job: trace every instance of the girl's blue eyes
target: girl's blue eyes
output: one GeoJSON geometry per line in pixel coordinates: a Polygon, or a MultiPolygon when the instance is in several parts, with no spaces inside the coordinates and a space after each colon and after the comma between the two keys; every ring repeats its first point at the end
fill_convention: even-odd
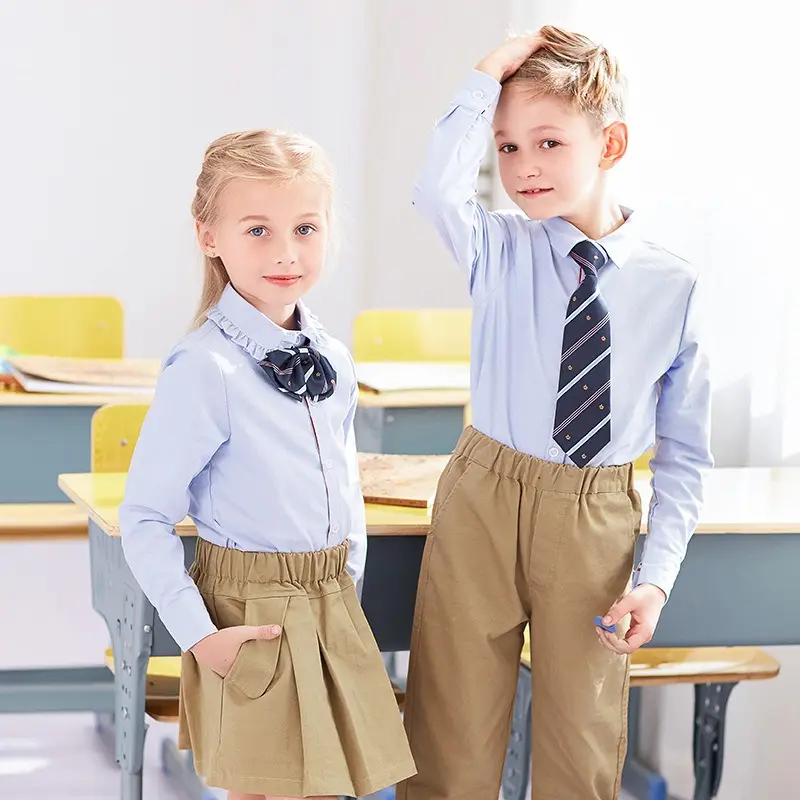
{"type": "MultiPolygon", "coordinates": [[[[296,232],[302,237],[307,237],[316,230],[312,225],[304,224],[297,227],[296,232]]],[[[266,236],[268,232],[264,226],[257,226],[249,229],[248,233],[254,237],[259,238],[266,236]]]]}

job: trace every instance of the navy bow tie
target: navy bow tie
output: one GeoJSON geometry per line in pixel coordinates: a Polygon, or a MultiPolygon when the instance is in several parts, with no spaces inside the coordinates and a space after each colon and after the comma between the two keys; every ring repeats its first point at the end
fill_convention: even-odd
{"type": "Polygon", "coordinates": [[[259,364],[272,385],[293,399],[301,402],[307,399],[317,401],[325,399],[333,394],[336,383],[336,372],[327,358],[308,345],[303,345],[277,349],[269,352],[259,364]]]}

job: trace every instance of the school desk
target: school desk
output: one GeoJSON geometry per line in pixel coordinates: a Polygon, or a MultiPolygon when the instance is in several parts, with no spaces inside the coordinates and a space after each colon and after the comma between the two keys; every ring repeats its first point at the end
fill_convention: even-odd
{"type": "MultiPolygon", "coordinates": [[[[89,516],[89,536],[92,579],[92,604],[107,623],[114,653],[115,667],[113,680],[116,741],[116,756],[122,768],[122,799],[129,800],[142,797],[142,764],[144,740],[145,677],[149,656],[179,655],[179,650],[133,578],[124,559],[118,525],[118,508],[123,496],[126,475],[116,473],[61,475],[58,486],[89,516]]],[[[407,610],[413,606],[418,571],[428,527],[427,509],[368,505],[367,512],[369,542],[368,575],[364,581],[362,601],[381,649],[387,651],[407,649],[410,636],[411,618],[407,610]]],[[[184,545],[187,566],[192,562],[197,532],[190,520],[176,526],[184,545]]],[[[97,696],[98,713],[108,713],[108,699],[97,696]]]]}
{"type": "MultiPolygon", "coordinates": [[[[800,644],[800,588],[795,572],[800,559],[800,468],[768,469],[714,469],[707,482],[705,510],[652,646],[668,647],[800,644]]],[[[123,497],[125,474],[61,475],[58,486],[90,517],[90,548],[92,563],[92,596],[95,609],[106,619],[114,646],[117,756],[123,766],[123,799],[141,797],[141,765],[144,729],[144,681],[149,655],[175,655],[179,651],[131,575],[124,560],[118,535],[118,507],[123,497]]],[[[426,510],[370,506],[368,512],[370,544],[362,602],[382,651],[408,651],[417,577],[429,521],[426,510]]],[[[633,702],[629,758],[635,774],[645,779],[646,768],[638,762],[638,704],[633,702]]],[[[187,565],[192,561],[196,531],[188,520],[178,526],[185,548],[187,565]]],[[[636,481],[646,508],[649,494],[647,475],[636,481]]]]}

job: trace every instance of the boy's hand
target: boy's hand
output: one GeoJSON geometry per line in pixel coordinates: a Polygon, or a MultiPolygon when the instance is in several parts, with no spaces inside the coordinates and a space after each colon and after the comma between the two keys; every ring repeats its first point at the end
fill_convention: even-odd
{"type": "Polygon", "coordinates": [[[623,639],[616,634],[596,627],[600,642],[608,649],[620,655],[630,654],[651,641],[666,601],[666,594],[654,584],[640,584],[612,607],[603,619],[603,624],[616,625],[627,614],[631,615],[631,626],[623,639]]]}
{"type": "Polygon", "coordinates": [[[534,53],[542,44],[541,39],[538,34],[519,36],[510,38],[476,65],[476,69],[493,77],[501,83],[518,69],[528,57],[534,53]]]}
{"type": "Polygon", "coordinates": [[[223,678],[227,675],[243,643],[247,641],[259,639],[268,640],[274,639],[281,635],[281,627],[277,625],[266,625],[262,626],[235,626],[222,629],[206,637],[192,647],[191,651],[198,663],[211,669],[223,678]]]}

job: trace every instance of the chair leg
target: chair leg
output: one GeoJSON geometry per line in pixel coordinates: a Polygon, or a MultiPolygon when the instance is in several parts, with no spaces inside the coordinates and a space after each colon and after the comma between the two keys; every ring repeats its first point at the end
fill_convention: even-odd
{"type": "Polygon", "coordinates": [[[702,684],[695,686],[694,763],[695,786],[693,800],[711,800],[717,796],[722,776],[726,714],[729,697],[736,683],[702,684]]]}

